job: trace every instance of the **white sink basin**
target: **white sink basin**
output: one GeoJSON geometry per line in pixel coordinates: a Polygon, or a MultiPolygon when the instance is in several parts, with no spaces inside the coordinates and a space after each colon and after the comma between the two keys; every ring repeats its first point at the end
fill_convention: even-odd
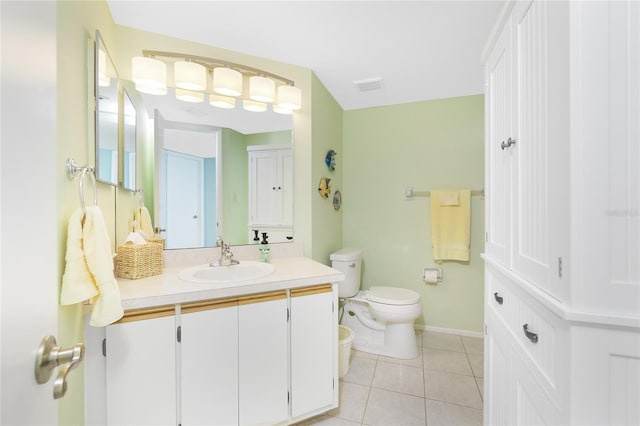
{"type": "Polygon", "coordinates": [[[207,264],[188,268],[179,272],[178,277],[186,281],[201,283],[232,283],[257,279],[264,277],[272,273],[276,268],[270,263],[251,261],[241,261],[236,265],[211,267],[207,264]]]}

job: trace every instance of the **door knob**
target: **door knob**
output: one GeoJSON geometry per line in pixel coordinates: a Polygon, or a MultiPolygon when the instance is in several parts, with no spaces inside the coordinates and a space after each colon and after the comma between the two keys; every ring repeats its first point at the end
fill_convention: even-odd
{"type": "Polygon", "coordinates": [[[54,384],[54,399],[58,399],[64,396],[67,389],[67,374],[83,360],[85,349],[83,343],[78,343],[68,348],[62,348],[58,346],[55,337],[51,336],[47,336],[43,338],[36,355],[35,372],[35,377],[38,384],[44,384],[48,382],[55,368],[61,366],[54,384]]]}

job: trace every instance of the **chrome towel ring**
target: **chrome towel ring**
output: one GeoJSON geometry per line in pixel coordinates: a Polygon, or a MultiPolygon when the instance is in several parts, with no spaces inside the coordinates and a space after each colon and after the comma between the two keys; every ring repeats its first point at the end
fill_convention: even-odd
{"type": "Polygon", "coordinates": [[[79,187],[79,197],[82,211],[86,213],[86,206],[84,192],[84,182],[85,176],[90,175],[93,181],[94,193],[93,205],[97,206],[98,203],[97,198],[97,188],[95,176],[93,167],[88,165],[78,166],[72,158],[69,158],[66,163],[67,167],[67,175],[70,180],[74,180],[77,175],[80,174],[79,187]]]}

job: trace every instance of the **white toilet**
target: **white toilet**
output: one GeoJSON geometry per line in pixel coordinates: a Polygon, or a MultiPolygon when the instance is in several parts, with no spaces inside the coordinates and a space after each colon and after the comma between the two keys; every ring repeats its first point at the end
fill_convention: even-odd
{"type": "Polygon", "coordinates": [[[361,270],[361,249],[344,248],[330,255],[333,268],[345,273],[345,280],[338,283],[340,299],[344,299],[343,310],[341,314],[341,323],[353,330],[355,336],[352,345],[353,349],[401,359],[411,359],[418,356],[416,337],[414,326],[414,322],[422,312],[420,294],[407,289],[394,287],[372,287],[367,290],[360,290],[361,270]]]}

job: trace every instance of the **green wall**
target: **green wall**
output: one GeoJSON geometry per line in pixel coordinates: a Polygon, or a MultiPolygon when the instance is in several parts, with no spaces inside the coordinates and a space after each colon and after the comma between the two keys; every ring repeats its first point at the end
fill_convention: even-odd
{"type": "Polygon", "coordinates": [[[222,149],[222,163],[221,170],[224,189],[222,196],[223,221],[220,236],[226,241],[241,242],[247,242],[248,238],[248,176],[247,147],[245,135],[230,129],[222,129],[221,135],[222,149]]]}
{"type": "Polygon", "coordinates": [[[405,186],[413,186],[415,191],[452,188],[483,188],[484,97],[472,96],[349,111],[344,111],[344,150],[343,245],[363,249],[363,288],[387,285],[407,288],[422,294],[423,314],[416,323],[428,326],[481,332],[483,325],[483,265],[480,255],[484,248],[484,198],[472,196],[471,262],[445,262],[436,266],[432,256],[428,197],[404,198],[405,186]],[[436,285],[426,284],[421,280],[423,267],[442,267],[444,280],[436,285]]]}
{"type": "MultiPolygon", "coordinates": [[[[313,143],[311,149],[311,185],[308,189],[311,196],[312,233],[311,258],[322,263],[330,264],[329,255],[341,247],[343,228],[342,210],[335,210],[332,203],[332,199],[336,189],[343,193],[343,170],[346,170],[341,162],[342,158],[343,144],[342,128],[343,124],[343,110],[314,74],[312,80],[312,139],[313,143]],[[322,198],[317,191],[321,177],[331,178],[330,184],[332,191],[328,199],[322,198]],[[337,152],[336,170],[332,172],[327,167],[325,163],[325,157],[330,148],[337,152]]],[[[299,237],[297,223],[294,229],[294,236],[299,237]]],[[[297,199],[293,209],[298,209],[297,199]]]]}

